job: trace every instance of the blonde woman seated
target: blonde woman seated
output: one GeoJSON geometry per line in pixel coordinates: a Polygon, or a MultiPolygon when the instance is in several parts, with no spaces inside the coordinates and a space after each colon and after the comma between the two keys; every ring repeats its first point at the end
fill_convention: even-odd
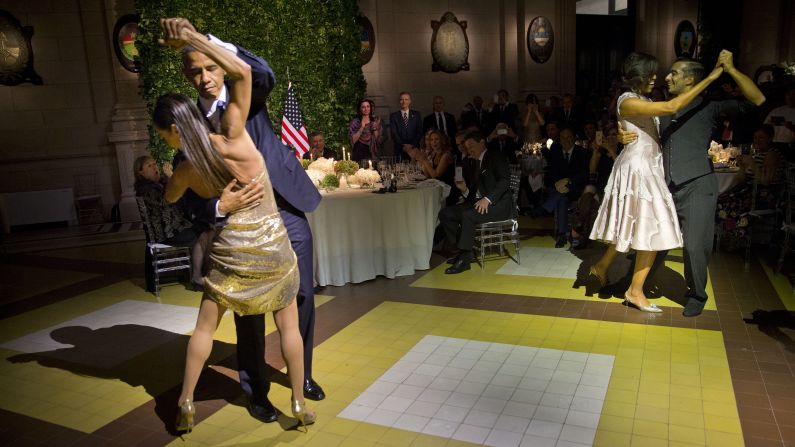
{"type": "Polygon", "coordinates": [[[454,159],[446,139],[438,129],[431,129],[426,133],[427,149],[427,153],[417,148],[411,148],[407,151],[409,155],[421,168],[423,172],[427,177],[437,179],[451,186],[451,192],[446,201],[447,205],[455,204],[460,196],[460,193],[455,192],[459,190],[454,187],[454,159]]]}
{"type": "Polygon", "coordinates": [[[256,182],[265,185],[263,199],[256,205],[232,214],[214,239],[210,255],[211,265],[205,279],[205,289],[195,330],[189,341],[182,391],[179,398],[178,430],[192,430],[195,411],[193,396],[201,371],[211,351],[213,336],[227,307],[240,315],[258,315],[273,310],[292,391],[291,412],[303,425],[314,422],[316,416],[306,408],[303,397],[303,342],[299,331],[296,301],[299,279],[296,256],[290,245],[284,225],[277,208],[264,161],[245,128],[252,92],[251,67],[236,55],[214,45],[179,19],[165,19],[160,21],[164,34],[164,43],[177,49],[190,45],[217,63],[227,74],[231,81],[229,104],[222,118],[220,135],[208,130],[205,118],[191,99],[181,94],[168,94],[159,98],[153,114],[153,123],[158,133],[170,147],[183,149],[187,159],[175,171],[166,190],[165,197],[170,202],[176,202],[189,188],[203,198],[216,197],[231,180],[235,179],[241,184],[256,182]]]}

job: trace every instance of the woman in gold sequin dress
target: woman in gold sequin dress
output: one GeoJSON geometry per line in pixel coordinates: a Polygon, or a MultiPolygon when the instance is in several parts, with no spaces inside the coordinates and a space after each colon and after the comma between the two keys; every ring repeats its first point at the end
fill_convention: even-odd
{"type": "Polygon", "coordinates": [[[153,121],[158,133],[170,147],[183,149],[187,159],[176,168],[164,196],[171,202],[177,201],[188,188],[204,198],[218,197],[226,184],[235,179],[241,184],[256,182],[263,184],[265,193],[260,203],[230,215],[226,224],[216,236],[210,253],[211,267],[205,279],[205,289],[195,330],[188,345],[183,386],[178,404],[180,409],[177,425],[178,430],[192,430],[194,413],[193,396],[200,373],[211,351],[213,335],[227,307],[240,315],[252,315],[272,311],[279,332],[292,390],[291,411],[303,423],[313,423],[315,415],[307,411],[303,399],[303,344],[299,330],[296,297],[299,280],[297,262],[275,202],[264,160],[245,129],[252,91],[250,66],[234,54],[221,49],[178,19],[165,19],[160,22],[164,32],[163,43],[178,49],[188,44],[217,63],[231,78],[230,99],[222,119],[222,134],[211,134],[196,104],[189,98],[178,94],[168,94],[159,98],[153,116],[153,121]]]}

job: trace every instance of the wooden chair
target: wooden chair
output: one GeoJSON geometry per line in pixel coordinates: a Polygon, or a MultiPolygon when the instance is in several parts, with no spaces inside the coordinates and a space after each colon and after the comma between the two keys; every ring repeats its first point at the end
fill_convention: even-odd
{"type": "Polygon", "coordinates": [[[519,165],[510,165],[510,176],[509,185],[512,195],[512,204],[511,217],[508,219],[480,224],[475,227],[474,249],[477,261],[483,270],[485,259],[486,251],[492,248],[498,248],[500,256],[507,255],[518,264],[520,264],[520,242],[517,217],[518,213],[518,200],[521,172],[519,165]],[[515,258],[511,255],[504,245],[513,244],[515,252],[515,258]]]}
{"type": "Polygon", "coordinates": [[[187,247],[177,247],[165,244],[154,242],[151,236],[154,234],[145,204],[142,197],[136,197],[136,200],[146,236],[147,242],[147,251],[151,259],[151,271],[154,277],[154,293],[159,299],[160,283],[160,274],[163,273],[183,270],[187,271],[189,281],[191,277],[192,271],[190,249],[187,247]]]}

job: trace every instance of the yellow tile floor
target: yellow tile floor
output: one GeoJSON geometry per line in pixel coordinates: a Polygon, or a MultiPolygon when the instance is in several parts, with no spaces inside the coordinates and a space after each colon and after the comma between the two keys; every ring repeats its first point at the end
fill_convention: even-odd
{"type": "MultiPolygon", "coordinates": [[[[462,446],[471,444],[334,417],[426,334],[493,342],[614,355],[615,361],[594,445],[605,447],[671,445],[740,446],[744,445],[721,332],[529,315],[390,302],[386,301],[315,348],[315,375],[327,391],[328,399],[313,404],[319,419],[306,433],[286,429],[294,420],[283,416],[277,424],[261,424],[249,417],[242,406],[227,405],[197,426],[194,432],[174,441],[174,446],[302,445],[324,447],[349,446],[462,446]]],[[[274,386],[269,397],[281,411],[288,411],[289,391],[281,386],[274,386]]]]}
{"type": "MultiPolygon", "coordinates": [[[[575,280],[571,278],[560,278],[533,276],[501,275],[496,272],[505,264],[515,262],[508,258],[487,258],[483,269],[477,264],[473,262],[471,270],[450,276],[444,273],[448,265],[444,262],[411,284],[412,287],[418,287],[503,294],[595,301],[604,301],[597,296],[588,296],[584,286],[574,287],[575,280]]],[[[683,277],[683,263],[675,260],[681,259],[682,254],[681,250],[671,250],[665,263],[666,266],[683,277]]],[[[550,237],[536,237],[521,241],[521,247],[540,247],[549,248],[554,247],[554,239],[550,237]]],[[[659,306],[681,308],[682,306],[667,297],[663,296],[652,300],[659,306]]],[[[705,310],[717,310],[714,299],[708,299],[705,310]]],[[[708,277],[707,291],[709,298],[714,296],[711,281],[708,277]]],[[[612,298],[612,302],[620,302],[618,298],[612,298]]]]}

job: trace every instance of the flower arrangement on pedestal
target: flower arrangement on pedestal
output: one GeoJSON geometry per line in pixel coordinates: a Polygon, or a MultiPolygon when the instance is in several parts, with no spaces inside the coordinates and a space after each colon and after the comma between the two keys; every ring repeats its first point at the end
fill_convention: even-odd
{"type": "Polygon", "coordinates": [[[343,175],[347,176],[355,174],[359,169],[359,165],[357,162],[349,160],[339,160],[334,165],[334,172],[339,175],[343,175]]]}

